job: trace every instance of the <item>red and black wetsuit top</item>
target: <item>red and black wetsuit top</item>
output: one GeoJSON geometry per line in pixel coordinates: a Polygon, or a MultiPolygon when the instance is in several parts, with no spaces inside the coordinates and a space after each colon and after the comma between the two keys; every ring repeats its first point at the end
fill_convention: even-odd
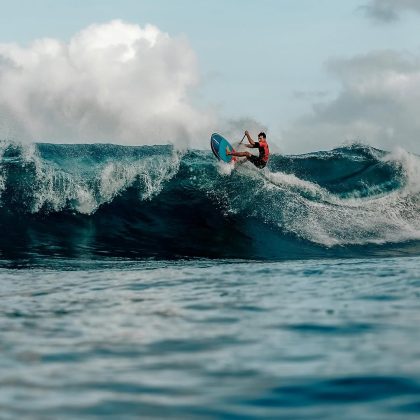
{"type": "Polygon", "coordinates": [[[265,140],[258,142],[254,142],[253,148],[258,148],[259,150],[259,155],[258,157],[253,155],[249,156],[248,159],[250,161],[257,167],[259,168],[263,168],[266,166],[269,156],[269,150],[267,142],[265,140]]]}
{"type": "Polygon", "coordinates": [[[263,140],[259,142],[254,142],[254,148],[258,148],[259,150],[259,157],[262,161],[267,162],[269,158],[269,148],[267,143],[266,140],[263,140]]]}

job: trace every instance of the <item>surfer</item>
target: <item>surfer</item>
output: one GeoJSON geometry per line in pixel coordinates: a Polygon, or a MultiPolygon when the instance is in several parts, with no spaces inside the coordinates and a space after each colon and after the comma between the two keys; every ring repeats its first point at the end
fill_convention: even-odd
{"type": "Polygon", "coordinates": [[[258,134],[258,140],[257,142],[252,139],[248,131],[245,131],[245,135],[247,139],[250,144],[245,146],[249,148],[258,148],[259,152],[259,156],[255,156],[249,152],[237,152],[226,150],[226,155],[237,157],[244,157],[258,168],[263,168],[266,166],[269,156],[269,148],[266,139],[266,133],[262,132],[258,134]]]}

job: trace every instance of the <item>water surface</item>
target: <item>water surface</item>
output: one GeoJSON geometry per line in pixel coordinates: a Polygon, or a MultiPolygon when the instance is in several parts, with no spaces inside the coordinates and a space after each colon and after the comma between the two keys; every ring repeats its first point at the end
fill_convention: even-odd
{"type": "Polygon", "coordinates": [[[419,257],[404,258],[352,259],[275,262],[220,260],[140,261],[94,261],[48,260],[29,268],[3,268],[0,273],[0,405],[2,418],[98,418],[105,415],[109,418],[332,418],[417,418],[420,414],[420,286],[419,257]]]}

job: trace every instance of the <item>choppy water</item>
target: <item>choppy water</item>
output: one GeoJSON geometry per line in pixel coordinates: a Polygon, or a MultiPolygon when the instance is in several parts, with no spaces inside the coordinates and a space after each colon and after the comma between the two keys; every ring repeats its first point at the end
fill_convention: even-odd
{"type": "Polygon", "coordinates": [[[420,414],[420,257],[401,258],[263,262],[191,260],[148,262],[109,261],[81,262],[52,260],[31,268],[3,268],[0,273],[0,415],[1,419],[30,418],[48,419],[67,418],[186,418],[308,418],[382,419],[417,418],[420,414]]]}

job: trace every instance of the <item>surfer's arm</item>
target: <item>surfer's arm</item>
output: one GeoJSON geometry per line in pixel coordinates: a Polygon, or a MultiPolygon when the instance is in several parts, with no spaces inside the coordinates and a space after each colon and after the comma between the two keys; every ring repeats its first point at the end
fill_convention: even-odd
{"type": "MultiPolygon", "coordinates": [[[[251,146],[252,147],[254,147],[255,142],[254,141],[249,134],[249,132],[247,131],[245,131],[245,135],[246,135],[249,142],[251,146]]],[[[250,146],[246,146],[249,147],[250,147],[250,146]]]]}

